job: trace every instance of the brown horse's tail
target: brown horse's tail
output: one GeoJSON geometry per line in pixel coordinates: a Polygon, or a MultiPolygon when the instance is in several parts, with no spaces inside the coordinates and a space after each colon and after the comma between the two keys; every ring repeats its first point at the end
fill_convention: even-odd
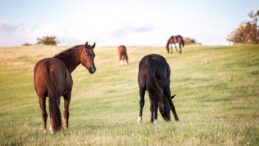
{"type": "Polygon", "coordinates": [[[167,52],[169,53],[169,49],[170,41],[171,37],[170,37],[167,42],[166,47],[167,52]]]}
{"type": "Polygon", "coordinates": [[[59,130],[60,129],[61,129],[62,124],[60,111],[59,106],[60,101],[60,97],[58,93],[57,89],[55,85],[55,81],[53,77],[54,76],[52,72],[48,69],[50,68],[48,64],[47,67],[47,69],[45,74],[45,80],[48,94],[49,100],[49,104],[50,120],[52,127],[54,131],[54,132],[59,130]]]}
{"type": "Polygon", "coordinates": [[[148,70],[148,74],[149,73],[147,77],[146,86],[148,93],[148,94],[154,98],[155,97],[163,97],[163,90],[160,85],[159,86],[158,80],[155,75],[154,69],[151,62],[150,64],[149,62],[148,68],[147,66],[148,70]]]}

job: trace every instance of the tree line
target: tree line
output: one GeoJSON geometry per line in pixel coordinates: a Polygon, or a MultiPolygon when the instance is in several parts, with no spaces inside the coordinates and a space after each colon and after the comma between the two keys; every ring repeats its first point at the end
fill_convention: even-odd
{"type": "MultiPolygon", "coordinates": [[[[52,36],[43,36],[39,38],[37,38],[37,43],[35,44],[42,45],[52,45],[56,46],[59,42],[56,36],[50,35],[52,36]]],[[[34,45],[29,43],[25,43],[21,45],[24,46],[29,46],[34,45]]]]}
{"type": "Polygon", "coordinates": [[[240,26],[233,31],[231,33],[227,38],[227,40],[234,43],[235,44],[259,44],[259,29],[258,24],[259,14],[259,10],[255,11],[257,12],[251,11],[248,15],[250,20],[246,21],[241,23],[240,26]]]}

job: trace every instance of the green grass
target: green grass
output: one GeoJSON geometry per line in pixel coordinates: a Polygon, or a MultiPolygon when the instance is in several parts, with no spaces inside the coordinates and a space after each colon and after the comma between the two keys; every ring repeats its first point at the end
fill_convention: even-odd
{"type": "MultiPolygon", "coordinates": [[[[72,74],[74,82],[70,111],[70,130],[62,130],[55,134],[43,133],[41,113],[36,94],[33,87],[33,69],[36,62],[45,57],[50,57],[67,47],[47,47],[43,46],[29,47],[0,48],[0,145],[142,145],[242,145],[259,145],[259,46],[232,46],[228,47],[216,46],[212,47],[204,46],[186,46],[181,54],[167,54],[163,47],[128,47],[129,65],[120,67],[115,47],[95,48],[97,73],[91,75],[80,65],[72,74]],[[151,53],[157,53],[163,55],[171,66],[171,90],[176,96],[174,101],[180,122],[165,123],[159,115],[157,124],[150,124],[149,98],[147,96],[144,111],[143,123],[138,126],[137,121],[139,110],[138,101],[139,101],[137,80],[138,64],[143,56],[151,53]]],[[[63,112],[63,99],[60,106],[63,112]]]]}

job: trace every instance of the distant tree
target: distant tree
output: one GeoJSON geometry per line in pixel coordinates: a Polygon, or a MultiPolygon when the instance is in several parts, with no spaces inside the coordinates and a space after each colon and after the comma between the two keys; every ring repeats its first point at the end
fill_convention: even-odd
{"type": "Polygon", "coordinates": [[[184,41],[186,45],[197,44],[197,41],[195,39],[187,37],[186,38],[185,36],[184,41]]]}
{"type": "Polygon", "coordinates": [[[30,43],[26,43],[28,42],[24,43],[23,42],[22,46],[32,46],[32,44],[30,43]]]}
{"type": "Polygon", "coordinates": [[[234,43],[235,44],[258,44],[259,42],[259,32],[258,23],[259,15],[259,11],[258,9],[256,13],[255,14],[252,10],[248,15],[251,20],[241,23],[241,25],[232,32],[231,33],[227,38],[227,40],[234,43]]]}
{"type": "Polygon", "coordinates": [[[44,36],[40,38],[37,38],[37,44],[50,45],[57,45],[59,43],[56,37],[57,36],[44,36]]]}

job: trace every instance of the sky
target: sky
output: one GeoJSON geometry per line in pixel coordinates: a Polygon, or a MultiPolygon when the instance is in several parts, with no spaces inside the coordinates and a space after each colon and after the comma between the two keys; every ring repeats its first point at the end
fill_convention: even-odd
{"type": "Polygon", "coordinates": [[[167,40],[170,36],[179,34],[183,36],[192,38],[205,45],[227,45],[230,43],[226,41],[227,36],[244,21],[248,20],[248,13],[252,10],[256,11],[259,7],[259,0],[0,0],[0,46],[16,46],[25,43],[36,43],[37,38],[47,35],[53,35],[57,37],[61,45],[73,45],[82,44],[87,41],[94,42],[101,46],[114,45],[157,45],[161,46],[165,45],[167,40]]]}

